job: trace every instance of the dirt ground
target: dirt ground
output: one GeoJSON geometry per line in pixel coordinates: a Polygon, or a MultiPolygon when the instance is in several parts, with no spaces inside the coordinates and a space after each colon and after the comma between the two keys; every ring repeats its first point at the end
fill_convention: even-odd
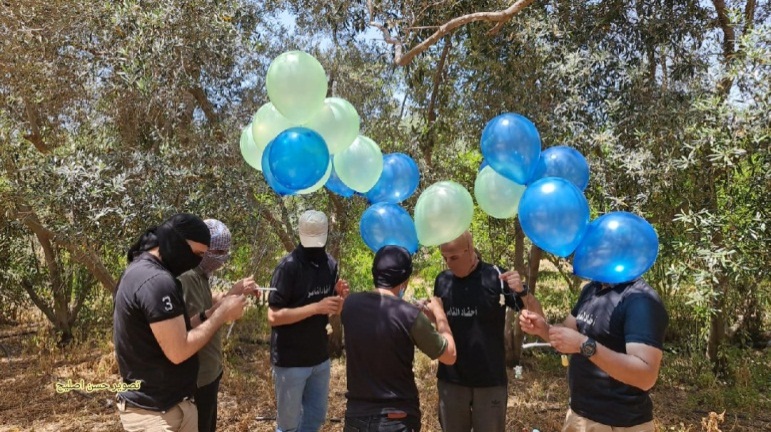
{"type": "MultiPolygon", "coordinates": [[[[122,431],[113,400],[114,394],[107,391],[87,392],[81,391],[55,392],[56,383],[82,380],[86,383],[118,383],[120,379],[111,346],[106,342],[101,346],[80,346],[61,350],[53,348],[32,353],[24,338],[37,337],[18,326],[14,328],[0,328],[0,343],[5,349],[0,354],[0,432],[17,431],[122,431]]],[[[218,431],[275,431],[275,404],[270,373],[268,346],[264,340],[240,333],[227,341],[227,367],[221,384],[218,431]]],[[[568,397],[564,368],[555,352],[529,353],[523,360],[524,373],[522,379],[515,379],[513,372],[509,372],[509,389],[507,431],[559,431],[567,405],[568,397]]],[[[766,412],[752,415],[727,413],[723,422],[714,413],[709,426],[711,407],[695,408],[685,402],[694,389],[680,386],[660,384],[652,392],[658,431],[750,431],[771,430],[771,415],[766,412]]],[[[420,391],[424,432],[439,431],[435,379],[436,363],[418,353],[414,370],[420,391]]],[[[333,360],[328,421],[322,431],[341,431],[345,404],[345,365],[343,359],[333,360]]]]}

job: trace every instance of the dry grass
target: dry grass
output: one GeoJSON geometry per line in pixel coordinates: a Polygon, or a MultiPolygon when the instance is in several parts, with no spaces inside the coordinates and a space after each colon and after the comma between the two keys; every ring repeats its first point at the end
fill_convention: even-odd
{"type": "MultiPolygon", "coordinates": [[[[0,431],[121,431],[120,424],[110,393],[55,393],[54,384],[69,379],[97,383],[112,383],[120,381],[111,346],[104,342],[59,350],[45,345],[38,335],[15,337],[6,336],[18,332],[18,328],[0,328],[0,342],[13,354],[9,360],[0,350],[0,385],[3,390],[0,399],[0,431]]],[[[275,431],[275,403],[269,363],[268,333],[260,323],[260,312],[254,312],[247,320],[235,328],[226,346],[227,365],[220,392],[219,431],[275,431]]],[[[559,357],[551,353],[528,353],[523,360],[524,378],[517,381],[510,372],[507,424],[507,431],[558,431],[563,421],[568,399],[564,368],[560,365],[559,357]]],[[[766,399],[755,416],[747,413],[717,415],[710,411],[723,412],[720,406],[694,407],[687,402],[697,388],[678,384],[678,380],[669,378],[661,381],[652,394],[656,408],[657,428],[662,431],[745,431],[770,430],[767,408],[771,405],[766,399]]],[[[418,352],[414,369],[421,399],[424,432],[440,431],[437,419],[436,364],[418,352]]],[[[345,405],[345,365],[343,359],[333,360],[328,419],[323,431],[341,431],[345,405]]]]}

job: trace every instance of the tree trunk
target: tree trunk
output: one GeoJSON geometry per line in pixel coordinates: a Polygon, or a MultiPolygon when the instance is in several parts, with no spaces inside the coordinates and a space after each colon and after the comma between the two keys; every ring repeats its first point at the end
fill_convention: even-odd
{"type": "MultiPolygon", "coordinates": [[[[518,318],[518,313],[508,308],[506,312],[505,331],[504,335],[505,339],[506,363],[506,367],[514,367],[520,363],[522,352],[522,345],[524,338],[524,333],[521,329],[518,318]]],[[[524,234],[517,218],[515,222],[515,244],[514,267],[522,279],[526,275],[524,261],[524,234]]]]}
{"type": "MultiPolygon", "coordinates": [[[[348,232],[350,221],[345,207],[345,203],[342,198],[328,191],[328,195],[331,201],[333,213],[329,215],[330,225],[330,234],[335,233],[335,235],[330,235],[329,239],[334,241],[328,243],[328,251],[334,258],[338,260],[338,268],[340,270],[342,257],[341,250],[343,239],[340,234],[348,232]]],[[[334,315],[330,317],[330,323],[332,331],[329,335],[329,353],[332,358],[340,358],[343,354],[343,330],[340,315],[334,315]]],[[[340,278],[345,278],[344,274],[340,274],[340,278]]]]}

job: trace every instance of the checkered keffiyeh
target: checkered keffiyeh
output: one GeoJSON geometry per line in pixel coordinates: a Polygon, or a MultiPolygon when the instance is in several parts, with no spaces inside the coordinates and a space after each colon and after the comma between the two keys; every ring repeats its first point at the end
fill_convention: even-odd
{"type": "Polygon", "coordinates": [[[231,244],[231,233],[224,223],[215,219],[207,219],[204,220],[210,231],[211,239],[209,249],[212,250],[222,250],[229,251],[231,244]]]}

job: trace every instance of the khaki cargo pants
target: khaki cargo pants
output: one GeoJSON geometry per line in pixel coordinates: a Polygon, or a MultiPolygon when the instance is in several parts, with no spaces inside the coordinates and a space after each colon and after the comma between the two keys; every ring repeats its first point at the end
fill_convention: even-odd
{"type": "Polygon", "coordinates": [[[647,422],[639,425],[628,427],[613,427],[596,422],[581,416],[569,409],[561,432],[654,432],[655,430],[653,421],[647,422]]]}
{"type": "Polygon", "coordinates": [[[119,400],[117,404],[120,417],[124,430],[128,432],[139,432],[143,431],[152,432],[198,432],[198,415],[196,405],[190,400],[184,400],[178,404],[166,411],[152,411],[139,408],[126,404],[125,401],[119,400]]]}

